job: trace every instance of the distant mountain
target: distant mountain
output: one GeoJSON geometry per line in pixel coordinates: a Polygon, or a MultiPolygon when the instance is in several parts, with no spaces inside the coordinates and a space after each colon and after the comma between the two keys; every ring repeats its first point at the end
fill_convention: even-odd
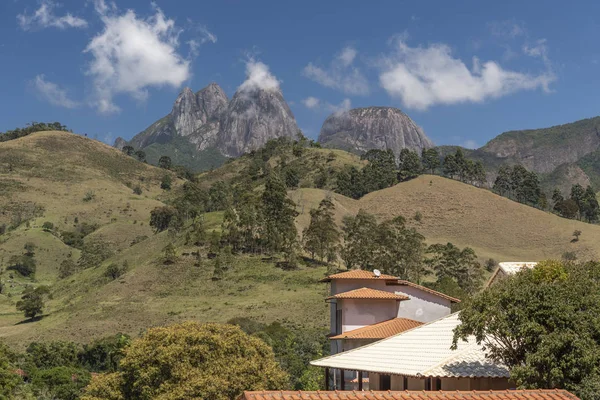
{"type": "Polygon", "coordinates": [[[198,171],[221,165],[229,157],[237,157],[244,153],[262,147],[268,140],[283,136],[295,138],[299,132],[294,116],[279,89],[267,89],[240,87],[230,103],[222,88],[216,82],[195,93],[189,88],[184,88],[177,98],[170,114],[162,118],[135,136],[128,142],[118,137],[113,146],[121,148],[127,144],[145,151],[149,162],[156,163],[162,154],[170,156],[176,164],[184,165],[198,171]]]}
{"type": "Polygon", "coordinates": [[[221,132],[216,146],[227,156],[235,157],[251,150],[255,150],[261,147],[270,139],[284,136],[296,139],[300,132],[292,112],[283,97],[282,93],[278,90],[247,89],[236,92],[221,122],[221,132]]]}
{"type": "Polygon", "coordinates": [[[422,129],[409,117],[399,109],[390,107],[367,107],[365,108],[357,108],[344,112],[338,112],[331,115],[326,119],[321,129],[318,141],[326,147],[332,147],[360,153],[373,149],[391,149],[397,156],[404,147],[420,153],[422,149],[434,147],[433,142],[427,137],[422,129]]]}
{"type": "Polygon", "coordinates": [[[546,128],[505,132],[499,135],[480,148],[468,153],[469,157],[482,160],[493,178],[498,167],[503,164],[521,164],[530,170],[539,174],[544,188],[549,191],[556,187],[567,193],[572,184],[579,183],[583,185],[593,184],[596,189],[600,189],[600,117],[596,117],[556,126],[546,128]]]}

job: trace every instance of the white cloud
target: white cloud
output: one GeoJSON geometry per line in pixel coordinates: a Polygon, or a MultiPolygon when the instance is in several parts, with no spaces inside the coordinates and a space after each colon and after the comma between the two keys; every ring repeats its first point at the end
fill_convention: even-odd
{"type": "Polygon", "coordinates": [[[539,58],[550,68],[551,64],[548,57],[548,53],[547,40],[545,39],[539,39],[532,45],[524,44],[522,48],[524,54],[532,57],[539,58]]]}
{"type": "Polygon", "coordinates": [[[303,74],[308,78],[324,86],[342,91],[343,93],[355,95],[365,95],[369,93],[369,85],[367,80],[360,70],[353,65],[358,52],[353,47],[346,47],[341,52],[336,55],[328,68],[323,68],[310,63],[303,69],[303,74]]]}
{"type": "Polygon", "coordinates": [[[93,78],[94,86],[94,105],[101,113],[112,113],[120,110],[113,100],[115,95],[125,93],[140,101],[146,100],[148,88],[166,86],[178,87],[191,77],[190,62],[177,53],[180,31],[175,25],[174,20],[166,18],[162,11],[153,4],[156,14],[146,19],[138,18],[132,9],[120,15],[114,4],[108,5],[102,0],[95,0],[95,8],[104,24],[104,30],[93,38],[84,51],[93,57],[85,73],[93,78]]]}
{"type": "Polygon", "coordinates": [[[68,13],[61,17],[54,15],[53,10],[58,5],[50,0],[42,0],[40,6],[33,14],[29,15],[25,13],[17,15],[17,19],[21,28],[24,30],[30,30],[47,28],[52,27],[60,29],[75,28],[82,28],[87,27],[88,24],[86,20],[72,15],[73,14],[68,13]]]}
{"type": "Polygon", "coordinates": [[[259,89],[270,91],[277,90],[279,89],[280,81],[275,76],[271,74],[267,65],[250,57],[246,63],[246,72],[247,78],[240,86],[238,89],[248,91],[259,89]]]}
{"type": "Polygon", "coordinates": [[[380,76],[380,84],[390,95],[399,99],[408,108],[423,110],[435,104],[453,104],[469,102],[481,102],[489,98],[498,98],[521,90],[532,90],[540,88],[546,92],[550,91],[549,86],[556,78],[550,70],[534,75],[506,70],[494,61],[481,62],[474,56],[473,66],[470,70],[462,60],[453,57],[450,48],[444,44],[434,44],[428,47],[409,47],[404,40],[396,40],[394,53],[383,59],[383,67],[380,76]]]}
{"type": "Polygon", "coordinates": [[[317,111],[324,110],[330,112],[337,113],[347,111],[351,109],[351,102],[349,98],[344,99],[341,103],[337,105],[322,101],[320,99],[310,96],[301,101],[306,108],[317,111]]]}
{"type": "Polygon", "coordinates": [[[317,98],[311,96],[303,100],[302,101],[302,102],[306,108],[313,109],[319,108],[320,104],[320,100],[317,98]]]}
{"type": "Polygon", "coordinates": [[[526,29],[522,23],[518,22],[514,19],[508,19],[510,20],[499,21],[495,21],[488,23],[488,26],[492,34],[492,35],[503,38],[513,39],[526,34],[526,29]]]}
{"type": "Polygon", "coordinates": [[[477,149],[478,147],[477,143],[473,140],[466,140],[462,146],[468,149],[477,149]]]}
{"type": "Polygon", "coordinates": [[[31,83],[39,97],[53,105],[71,109],[78,107],[79,103],[69,98],[67,92],[56,84],[46,80],[44,75],[38,75],[31,83]]]}

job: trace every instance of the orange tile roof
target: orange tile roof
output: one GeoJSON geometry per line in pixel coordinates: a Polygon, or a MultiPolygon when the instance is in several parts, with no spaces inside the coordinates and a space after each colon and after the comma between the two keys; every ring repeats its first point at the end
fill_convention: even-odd
{"type": "Polygon", "coordinates": [[[331,275],[321,280],[321,282],[329,282],[336,279],[366,279],[393,280],[397,280],[398,278],[390,275],[382,274],[381,273],[380,277],[376,277],[372,271],[369,271],[357,269],[358,270],[352,270],[345,272],[340,273],[331,275]]]}
{"type": "Polygon", "coordinates": [[[389,320],[371,325],[356,329],[331,337],[330,338],[331,340],[344,339],[383,339],[403,332],[410,329],[423,325],[423,323],[415,320],[404,318],[394,318],[389,320]]]}
{"type": "Polygon", "coordinates": [[[408,296],[401,294],[397,294],[390,292],[368,288],[364,287],[359,289],[352,290],[345,292],[339,293],[335,295],[327,297],[327,299],[371,299],[394,300],[407,300],[410,298],[408,296]]]}
{"type": "Polygon", "coordinates": [[[511,390],[489,391],[314,391],[310,392],[296,391],[247,391],[242,395],[241,400],[580,400],[576,396],[564,390],[552,389],[554,390],[511,390]]]}
{"type": "Polygon", "coordinates": [[[410,286],[435,295],[446,299],[452,302],[457,303],[461,302],[461,300],[447,295],[445,294],[409,281],[403,280],[398,280],[393,282],[386,282],[386,285],[396,286],[394,285],[403,286],[410,286]]]}

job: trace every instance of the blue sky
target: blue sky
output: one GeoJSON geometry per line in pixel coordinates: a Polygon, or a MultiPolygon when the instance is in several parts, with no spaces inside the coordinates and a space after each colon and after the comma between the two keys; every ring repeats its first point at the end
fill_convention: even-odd
{"type": "Polygon", "coordinates": [[[118,135],[128,139],[168,112],[183,86],[198,90],[215,80],[230,97],[246,78],[247,71],[257,64],[268,70],[269,79],[276,79],[306,136],[316,138],[324,119],[332,112],[350,107],[381,105],[398,107],[412,117],[437,144],[480,146],[503,131],[556,125],[600,114],[598,108],[600,49],[598,45],[600,2],[518,1],[489,2],[475,1],[376,1],[250,1],[132,0],[0,0],[0,132],[33,121],[61,121],[76,131],[111,143],[118,135]]]}

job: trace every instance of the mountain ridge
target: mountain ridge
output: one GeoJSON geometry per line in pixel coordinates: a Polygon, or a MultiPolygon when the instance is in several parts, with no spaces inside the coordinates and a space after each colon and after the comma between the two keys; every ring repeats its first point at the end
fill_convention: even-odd
{"type": "MultiPolygon", "coordinates": [[[[284,136],[293,138],[300,133],[293,114],[286,102],[279,88],[240,87],[230,101],[221,87],[214,82],[195,93],[189,87],[185,87],[178,96],[170,113],[136,135],[128,142],[120,137],[115,140],[114,147],[121,148],[128,144],[138,149],[144,149],[153,145],[159,149],[170,144],[175,147],[174,151],[185,152],[187,146],[193,146],[200,157],[204,151],[212,152],[217,151],[223,157],[212,157],[219,166],[227,157],[236,157],[246,152],[257,149],[264,145],[268,140],[284,136]]],[[[200,165],[192,153],[182,164],[189,166],[200,165]]],[[[150,157],[151,162],[157,161],[150,157]]]]}

